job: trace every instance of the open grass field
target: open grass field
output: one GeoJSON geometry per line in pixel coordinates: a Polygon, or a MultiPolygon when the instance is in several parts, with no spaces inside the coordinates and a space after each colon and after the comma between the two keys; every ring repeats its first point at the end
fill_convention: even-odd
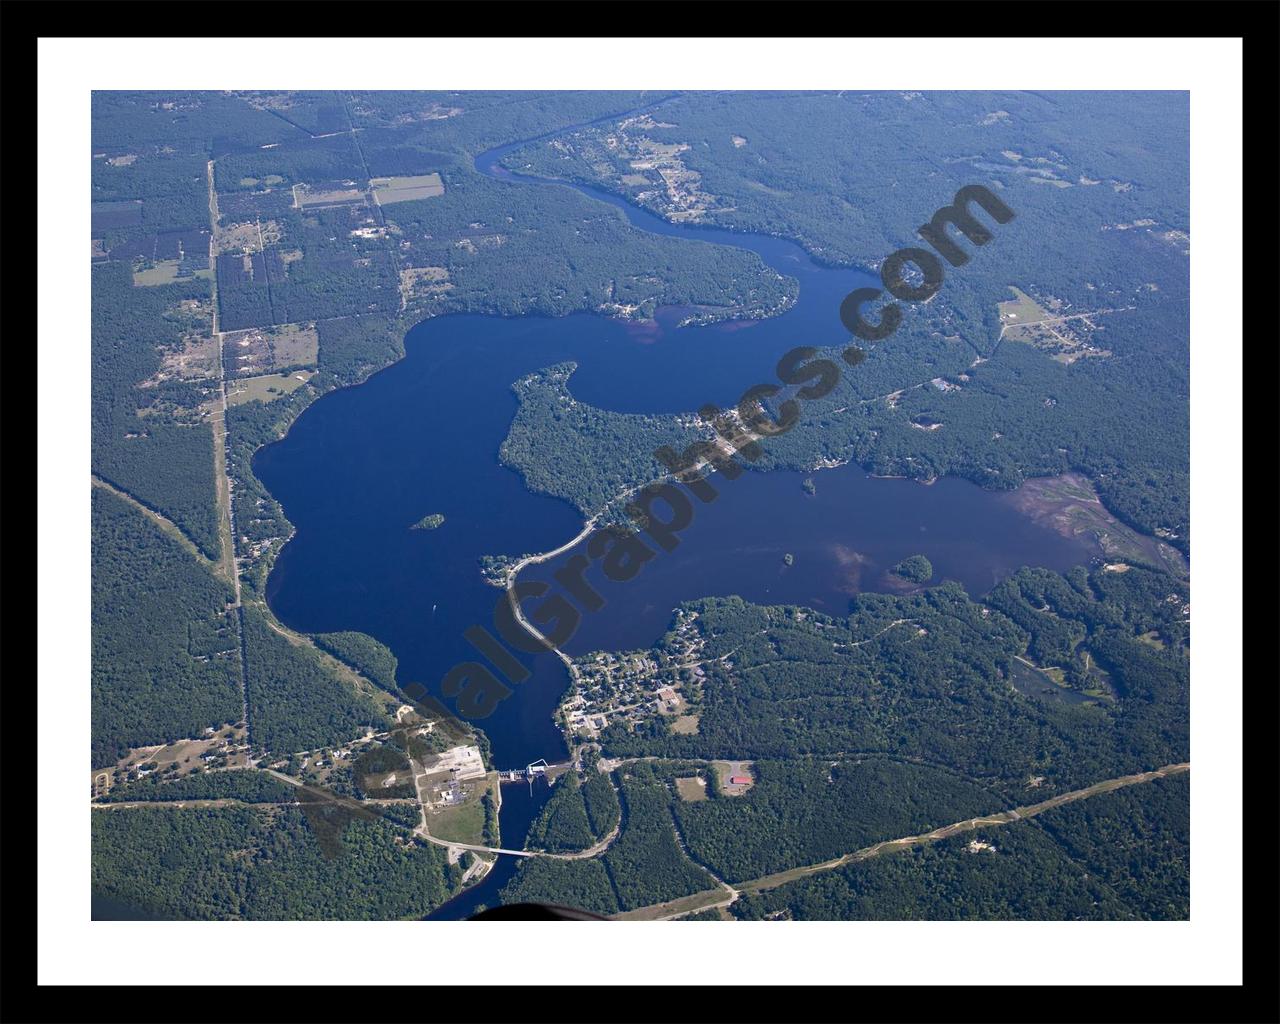
{"type": "Polygon", "coordinates": [[[681,800],[685,802],[696,802],[708,800],[706,789],[705,780],[698,776],[675,779],[677,792],[681,800]]]}
{"type": "Polygon", "coordinates": [[[293,186],[294,205],[300,209],[309,209],[329,206],[358,205],[365,202],[365,192],[355,187],[319,189],[315,190],[304,184],[293,186]]]}
{"type": "Polygon", "coordinates": [[[297,323],[277,326],[267,332],[271,348],[272,368],[278,370],[298,366],[313,366],[317,363],[319,338],[314,323],[297,323]]]}
{"type": "MultiPolygon", "coordinates": [[[[133,283],[135,287],[161,286],[173,283],[178,280],[178,271],[181,264],[180,260],[165,260],[154,264],[150,267],[142,270],[135,270],[133,274],[133,283]]],[[[210,279],[214,276],[212,269],[196,270],[190,277],[197,279],[210,279]]]]}
{"type": "Polygon", "coordinates": [[[1101,329],[1098,319],[1104,315],[1125,311],[1133,308],[1070,312],[1061,300],[1046,298],[1039,302],[1016,287],[1009,286],[1016,298],[998,304],[1001,326],[1001,338],[1031,345],[1064,365],[1069,365],[1081,358],[1106,358],[1112,355],[1111,351],[1093,343],[1093,338],[1101,329]]]}
{"type": "MultiPolygon", "coordinates": [[[[432,836],[448,841],[480,845],[484,843],[485,814],[483,804],[483,797],[485,793],[496,789],[499,785],[496,773],[490,773],[482,780],[477,780],[464,786],[470,790],[462,803],[457,806],[427,810],[426,815],[426,827],[432,836]]],[[[500,798],[496,792],[493,799],[500,798]]]]}
{"type": "Polygon", "coordinates": [[[228,382],[227,405],[238,405],[253,401],[267,402],[291,393],[312,377],[315,371],[298,371],[293,373],[281,374],[271,374],[246,378],[228,382]]]}
{"type": "Polygon", "coordinates": [[[732,894],[727,888],[717,887],[660,904],[652,905],[613,915],[616,920],[656,920],[698,912],[712,905],[726,902],[732,894]]]}
{"type": "Polygon", "coordinates": [[[1015,298],[998,304],[1002,324],[1023,325],[1035,323],[1051,315],[1033,299],[1016,287],[1010,286],[1010,291],[1014,293],[1015,298]]]}
{"type": "Polygon", "coordinates": [[[381,207],[400,202],[436,197],[443,194],[445,190],[439,172],[423,175],[371,179],[370,186],[375,200],[381,207]]]}

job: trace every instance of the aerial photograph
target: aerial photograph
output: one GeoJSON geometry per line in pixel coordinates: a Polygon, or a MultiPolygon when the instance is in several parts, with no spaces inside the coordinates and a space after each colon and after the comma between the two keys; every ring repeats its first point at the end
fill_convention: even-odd
{"type": "Polygon", "coordinates": [[[88,801],[94,921],[451,921],[529,917],[634,921],[1190,921],[1190,414],[1191,92],[1163,91],[134,91],[91,91],[91,207],[91,479],[75,478],[91,509],[91,651],[88,801]]]}

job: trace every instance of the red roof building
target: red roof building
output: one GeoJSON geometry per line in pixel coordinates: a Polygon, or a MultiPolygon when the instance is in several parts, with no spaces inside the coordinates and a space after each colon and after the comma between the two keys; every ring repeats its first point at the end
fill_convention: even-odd
{"type": "Polygon", "coordinates": [[[731,785],[750,785],[752,781],[749,777],[736,776],[732,776],[729,781],[731,785]]]}

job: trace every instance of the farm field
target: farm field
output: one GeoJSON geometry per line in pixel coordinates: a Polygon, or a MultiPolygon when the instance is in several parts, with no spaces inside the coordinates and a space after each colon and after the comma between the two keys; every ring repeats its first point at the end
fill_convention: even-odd
{"type": "Polygon", "coordinates": [[[192,278],[206,280],[213,278],[213,271],[208,268],[196,270],[185,275],[179,275],[183,260],[164,260],[142,270],[135,270],[133,274],[133,283],[135,287],[150,287],[170,284],[182,278],[192,278]]]}
{"type": "Polygon", "coordinates": [[[435,197],[443,194],[445,189],[438,171],[424,175],[384,178],[375,178],[369,183],[375,201],[381,206],[408,201],[435,197]]]}
{"type": "Polygon", "coordinates": [[[268,402],[292,393],[304,384],[314,375],[314,371],[300,371],[290,374],[271,374],[237,380],[228,384],[227,403],[233,406],[255,401],[268,402]]]}

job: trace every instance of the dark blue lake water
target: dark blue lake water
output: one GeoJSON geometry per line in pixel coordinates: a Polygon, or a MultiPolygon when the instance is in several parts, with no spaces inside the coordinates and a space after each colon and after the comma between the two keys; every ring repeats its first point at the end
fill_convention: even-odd
{"type": "MultiPolygon", "coordinates": [[[[794,243],[763,236],[673,225],[596,190],[579,190],[621,209],[636,228],[684,239],[743,247],[800,283],[800,301],[786,314],[764,322],[676,328],[681,311],[665,310],[645,329],[589,313],[560,318],[453,315],[425,321],[408,332],[405,358],[359,386],[328,394],[302,413],[284,440],[258,451],[253,468],[298,529],[268,579],[267,596],[274,613],[291,628],[311,632],[358,629],[389,645],[399,660],[400,683],[421,682],[435,695],[446,670],[476,655],[461,633],[474,624],[490,624],[501,592],[481,581],[478,559],[485,554],[519,554],[556,548],[581,530],[581,516],[566,502],[528,492],[517,473],[499,464],[498,451],[516,410],[513,381],[553,362],[572,359],[580,365],[570,384],[576,398],[594,406],[626,412],[683,412],[710,402],[729,404],[749,385],[773,380],[777,358],[796,345],[841,345],[848,340],[837,313],[844,294],[875,279],[861,270],[820,268],[794,243]],[[439,530],[409,529],[429,512],[446,516],[439,530]]],[[[749,473],[722,485],[721,499],[701,507],[676,552],[659,557],[629,584],[600,584],[608,607],[585,618],[568,651],[646,646],[663,634],[676,603],[705,596],[735,594],[756,602],[800,603],[841,615],[859,590],[894,590],[884,572],[908,554],[923,553],[933,561],[938,578],[956,578],[975,596],[1022,564],[1064,569],[1089,560],[1091,548],[1030,522],[1003,496],[951,478],[927,487],[908,481],[871,479],[855,466],[815,473],[817,494],[807,495],[796,473],[749,473]]],[[[479,725],[488,733],[500,768],[562,758],[566,748],[550,717],[568,681],[561,663],[551,655],[523,656],[535,673],[479,725]]],[[[504,845],[519,845],[546,792],[520,796],[507,787],[501,821],[504,845]]],[[[478,157],[477,168],[518,188],[573,187],[522,180],[497,166],[511,145],[478,157]]],[[[504,857],[492,876],[446,911],[458,915],[499,888],[514,866],[504,857]]],[[[533,567],[523,578],[549,577],[556,563],[533,567]]]]}

